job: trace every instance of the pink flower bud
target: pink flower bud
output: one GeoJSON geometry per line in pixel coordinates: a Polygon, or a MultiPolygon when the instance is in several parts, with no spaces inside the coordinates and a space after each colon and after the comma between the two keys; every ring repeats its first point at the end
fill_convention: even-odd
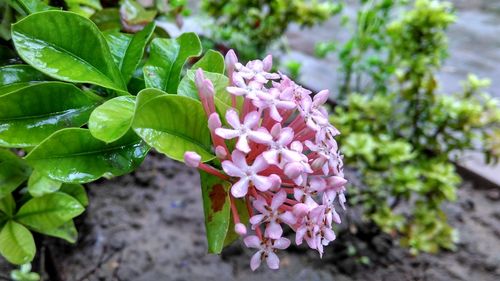
{"type": "Polygon", "coordinates": [[[217,146],[215,150],[215,155],[216,153],[217,158],[222,159],[226,159],[227,155],[226,149],[225,148],[221,146],[217,146]]]}
{"type": "Polygon", "coordinates": [[[247,229],[245,225],[241,223],[237,223],[235,226],[234,230],[238,235],[242,236],[246,235],[247,231],[247,229]]]}
{"type": "Polygon", "coordinates": [[[192,167],[197,168],[200,164],[201,160],[201,156],[195,152],[191,151],[189,151],[184,154],[184,161],[186,165],[192,167]]]}
{"type": "Polygon", "coordinates": [[[221,121],[218,114],[215,112],[209,116],[208,122],[208,126],[209,128],[212,132],[216,130],[216,129],[221,127],[222,125],[221,121]]]}
{"type": "Polygon", "coordinates": [[[235,68],[235,64],[238,63],[238,59],[234,51],[232,49],[228,51],[225,57],[225,61],[228,77],[232,77],[232,73],[233,73],[235,68]]]}
{"type": "Polygon", "coordinates": [[[205,79],[205,77],[202,69],[200,68],[199,67],[195,74],[195,83],[198,90],[199,95],[202,100],[213,97],[215,93],[214,87],[212,83],[209,79],[205,79]]]}
{"type": "Polygon", "coordinates": [[[313,106],[318,107],[324,104],[328,99],[329,95],[329,91],[327,90],[322,90],[315,95],[313,99],[313,106]]]}
{"type": "Polygon", "coordinates": [[[266,71],[270,71],[272,67],[273,61],[272,57],[273,56],[270,55],[266,56],[263,60],[263,70],[266,71]]]}

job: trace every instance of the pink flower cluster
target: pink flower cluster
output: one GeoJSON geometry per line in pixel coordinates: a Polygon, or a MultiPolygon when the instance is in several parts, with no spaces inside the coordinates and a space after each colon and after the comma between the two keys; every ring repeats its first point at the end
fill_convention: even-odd
{"type": "Polygon", "coordinates": [[[230,85],[227,89],[231,97],[233,107],[225,112],[224,121],[225,127],[215,107],[214,98],[215,93],[212,82],[204,77],[204,72],[200,68],[196,73],[195,81],[202,104],[207,114],[216,156],[221,160],[222,171],[200,161],[200,156],[193,152],[187,152],[184,157],[187,164],[215,175],[232,183],[231,192],[232,211],[235,224],[235,232],[244,237],[244,242],[247,247],[257,249],[250,262],[251,269],[256,270],[264,259],[270,269],[279,269],[279,259],[275,251],[288,248],[291,242],[288,238],[283,237],[283,226],[286,225],[295,232],[295,242],[298,246],[305,241],[309,247],[323,254],[323,248],[336,238],[332,227],[333,223],[339,224],[341,220],[333,205],[336,200],[343,209],[346,200],[344,194],[346,181],[343,175],[341,155],[334,137],[339,134],[338,130],[329,123],[328,115],[323,105],[327,101],[329,93],[325,90],[315,95],[295,83],[285,75],[271,72],[272,56],[267,56],[263,61],[257,60],[251,61],[244,65],[238,62],[235,54],[231,49],[226,56],[227,73],[230,79],[230,85]],[[250,216],[249,224],[255,234],[247,235],[247,227],[241,221],[234,204],[235,200],[245,200],[250,216]]]}

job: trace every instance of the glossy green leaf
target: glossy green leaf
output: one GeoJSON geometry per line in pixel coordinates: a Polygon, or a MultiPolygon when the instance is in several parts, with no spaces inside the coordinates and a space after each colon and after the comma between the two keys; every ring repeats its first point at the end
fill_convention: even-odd
{"type": "Polygon", "coordinates": [[[124,79],[125,83],[128,83],[139,64],[144,54],[144,50],[156,27],[154,22],[152,22],[143,29],[134,35],[132,36],[127,34],[116,32],[107,32],[105,35],[115,62],[120,70],[124,79]]]}
{"type": "Polygon", "coordinates": [[[82,206],[86,207],[89,203],[88,197],[84,187],[82,185],[78,184],[65,184],[61,187],[60,191],[69,195],[78,200],[82,206]]]}
{"type": "Polygon", "coordinates": [[[110,177],[122,175],[132,171],[141,163],[149,150],[149,147],[134,134],[132,133],[126,135],[118,141],[108,144],[97,139],[95,139],[87,129],[73,128],[69,128],[60,130],[49,137],[34,149],[26,156],[26,160],[37,170],[47,176],[55,180],[68,183],[84,183],[93,181],[101,177],[110,177]]]}
{"type": "Polygon", "coordinates": [[[200,102],[193,99],[176,95],[166,95],[151,99],[139,108],[137,109],[132,126],[136,133],[151,146],[175,160],[182,161],[185,151],[194,151],[201,155],[203,162],[215,158],[211,153],[211,144],[210,133],[207,124],[207,118],[203,110],[200,102]]]}
{"type": "Polygon", "coordinates": [[[92,110],[101,102],[101,98],[89,92],[84,92],[73,85],[59,82],[46,82],[32,85],[4,95],[0,97],[0,146],[11,147],[30,147],[38,144],[52,133],[62,128],[71,127],[78,127],[86,123],[92,110]]]}
{"type": "Polygon", "coordinates": [[[136,107],[135,112],[150,100],[157,97],[165,95],[169,95],[166,93],[158,89],[152,88],[148,88],[140,91],[137,96],[136,101],[136,107]]]}
{"type": "Polygon", "coordinates": [[[0,212],[2,212],[9,217],[12,217],[14,213],[16,206],[16,204],[12,194],[9,194],[0,199],[0,212]]]}
{"type": "MultiPolygon", "coordinates": [[[[214,101],[217,110],[223,117],[228,109],[232,107],[231,95],[227,91],[226,89],[229,84],[229,79],[224,75],[218,73],[204,72],[204,76],[208,79],[213,83],[215,92],[214,101]]],[[[195,79],[195,70],[188,70],[186,74],[180,82],[177,94],[183,96],[191,97],[191,98],[199,100],[197,88],[194,81],[195,79]]],[[[237,97],[237,104],[236,108],[241,108],[243,101],[242,97],[237,97]]]]}
{"type": "Polygon", "coordinates": [[[35,231],[42,234],[62,239],[70,243],[74,243],[76,242],[78,237],[78,233],[74,223],[72,220],[69,221],[56,228],[50,229],[38,230],[32,229],[35,231]]]}
{"type": "Polygon", "coordinates": [[[19,265],[29,262],[34,258],[36,250],[36,246],[33,237],[31,233],[27,228],[20,224],[16,222],[12,221],[8,221],[5,225],[0,232],[0,254],[4,257],[11,263],[19,265]]]}
{"type": "Polygon", "coordinates": [[[211,253],[219,253],[222,251],[230,223],[230,200],[229,195],[230,183],[222,180],[210,174],[200,171],[200,176],[202,192],[204,215],[205,213],[205,223],[208,246],[208,251],[211,253]]]}
{"type": "Polygon", "coordinates": [[[104,9],[99,11],[92,15],[90,18],[98,27],[101,31],[110,30],[114,30],[119,31],[121,28],[120,16],[118,8],[106,8],[104,9]]]}
{"type": "Polygon", "coordinates": [[[28,14],[44,11],[57,9],[57,8],[49,6],[46,1],[38,0],[14,0],[25,13],[28,14]]]}
{"type": "Polygon", "coordinates": [[[28,65],[10,65],[6,66],[0,67],[0,96],[7,93],[11,92],[36,82],[41,81],[49,80],[49,77],[40,72],[32,67],[28,65]]]}
{"type": "Polygon", "coordinates": [[[68,10],[76,13],[86,17],[90,17],[92,15],[97,11],[103,9],[99,0],[65,0],[68,10]]]}
{"type": "Polygon", "coordinates": [[[27,62],[35,68],[54,78],[65,81],[77,83],[89,83],[126,93],[126,87],[119,70],[114,63],[107,44],[104,37],[93,22],[86,18],[70,12],[56,11],[46,11],[29,15],[12,26],[12,39],[19,55],[27,62]]]}
{"type": "Polygon", "coordinates": [[[38,197],[55,192],[59,190],[62,184],[60,181],[56,181],[34,170],[31,175],[28,181],[28,190],[31,196],[38,197]]]}
{"type": "Polygon", "coordinates": [[[53,193],[31,199],[21,206],[14,218],[16,221],[36,231],[43,231],[56,228],[84,212],[84,207],[76,199],[69,195],[61,192],[57,192],[53,193]]]}
{"type": "Polygon", "coordinates": [[[27,180],[32,169],[26,164],[24,160],[20,158],[13,153],[8,150],[0,149],[0,199],[8,195],[13,191],[26,180],[27,180]]]}
{"type": "Polygon", "coordinates": [[[88,126],[91,133],[94,137],[105,142],[109,143],[117,140],[123,136],[129,131],[134,114],[135,102],[135,97],[131,96],[122,96],[110,100],[99,106],[91,113],[88,126]]]}
{"type": "Polygon", "coordinates": [[[197,62],[193,65],[191,69],[195,70],[202,67],[203,71],[223,74],[224,73],[225,67],[224,58],[221,53],[212,50],[208,50],[204,56],[197,62]]]}
{"type": "Polygon", "coordinates": [[[143,69],[146,86],[160,89],[165,91],[170,94],[175,94],[179,83],[182,69],[186,61],[189,57],[198,56],[201,54],[201,44],[197,35],[193,33],[185,33],[175,39],[163,39],[157,38],[153,40],[151,45],[150,56],[143,69]]]}
{"type": "Polygon", "coordinates": [[[122,4],[120,12],[124,20],[127,24],[131,26],[136,25],[141,25],[145,23],[148,23],[153,21],[157,14],[157,10],[146,10],[141,4],[134,0],[124,0],[122,4]]]}

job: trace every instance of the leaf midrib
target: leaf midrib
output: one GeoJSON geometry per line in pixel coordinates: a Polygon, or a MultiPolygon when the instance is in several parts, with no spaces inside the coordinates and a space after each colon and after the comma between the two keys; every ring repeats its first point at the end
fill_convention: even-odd
{"type": "Polygon", "coordinates": [[[172,131],[168,129],[164,129],[146,128],[140,128],[140,127],[136,129],[146,129],[155,130],[166,133],[170,135],[184,139],[190,142],[195,144],[201,148],[206,152],[210,154],[212,154],[211,153],[207,147],[207,146],[192,138],[183,134],[175,133],[172,131]]]}
{"type": "Polygon", "coordinates": [[[71,157],[78,156],[83,156],[108,152],[115,150],[118,150],[131,145],[140,143],[142,141],[140,140],[137,141],[125,144],[118,146],[111,147],[106,149],[96,150],[85,152],[68,154],[64,155],[48,157],[38,158],[34,158],[31,160],[48,159],[58,159],[71,157]]]}
{"type": "Polygon", "coordinates": [[[42,211],[33,211],[24,213],[20,215],[19,214],[14,217],[16,219],[21,219],[30,216],[39,215],[43,215],[53,213],[61,212],[65,212],[69,209],[74,210],[74,208],[67,208],[61,207],[59,208],[53,208],[45,209],[42,211]]]}
{"type": "Polygon", "coordinates": [[[18,117],[4,118],[0,118],[0,121],[7,121],[20,120],[33,119],[46,117],[50,117],[58,115],[62,115],[64,114],[72,111],[77,112],[81,112],[92,108],[92,106],[85,106],[87,107],[83,107],[70,109],[59,111],[48,113],[37,115],[33,115],[18,117]]]}

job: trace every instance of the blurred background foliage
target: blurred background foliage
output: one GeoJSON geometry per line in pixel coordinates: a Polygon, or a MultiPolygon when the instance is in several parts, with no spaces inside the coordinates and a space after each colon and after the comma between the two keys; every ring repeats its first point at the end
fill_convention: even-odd
{"type": "Polygon", "coordinates": [[[224,43],[238,51],[239,57],[244,60],[248,60],[259,57],[263,57],[271,44],[279,44],[282,37],[290,25],[297,24],[303,27],[310,27],[327,20],[341,11],[343,6],[341,2],[337,1],[297,0],[202,0],[202,10],[207,14],[214,19],[215,24],[212,27],[212,40],[218,43],[224,43]]]}
{"type": "Polygon", "coordinates": [[[354,23],[356,32],[338,51],[342,79],[339,84],[338,106],[331,118],[342,133],[340,143],[347,164],[359,170],[364,187],[354,187],[350,189],[351,205],[362,204],[366,218],[373,221],[384,231],[395,234],[400,232],[402,244],[409,247],[412,253],[435,252],[442,248],[453,250],[459,234],[447,223],[446,215],[441,208],[443,203],[456,200],[456,191],[461,181],[452,162],[469,150],[477,150],[484,153],[488,162],[498,161],[498,135],[500,128],[500,113],[498,102],[483,91],[489,84],[488,79],[480,79],[471,73],[463,83],[463,92],[448,94],[438,93],[437,75],[447,55],[447,27],[456,20],[451,4],[447,2],[428,0],[418,0],[407,5],[408,1],[388,0],[362,1],[354,23]]]}

